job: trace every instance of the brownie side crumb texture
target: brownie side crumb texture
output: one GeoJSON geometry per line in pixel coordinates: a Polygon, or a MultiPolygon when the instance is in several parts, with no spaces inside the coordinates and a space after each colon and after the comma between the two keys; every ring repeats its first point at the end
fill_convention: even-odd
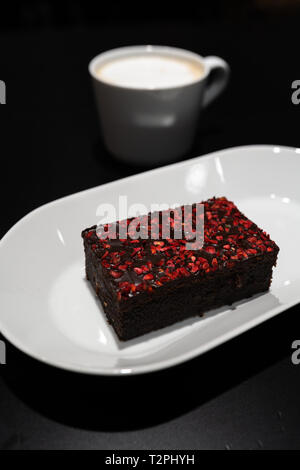
{"type": "MultiPolygon", "coordinates": [[[[272,268],[276,263],[277,256],[279,249],[269,236],[243,215],[232,202],[224,198],[213,198],[205,202],[205,216],[204,245],[201,250],[185,250],[186,239],[177,240],[125,239],[108,240],[99,239],[95,226],[83,231],[86,260],[86,274],[101,301],[107,317],[121,340],[127,340],[172,324],[183,319],[202,314],[211,309],[220,307],[268,290],[272,276],[272,268]]],[[[128,226],[129,221],[120,221],[117,225],[124,223],[128,226]]]]}

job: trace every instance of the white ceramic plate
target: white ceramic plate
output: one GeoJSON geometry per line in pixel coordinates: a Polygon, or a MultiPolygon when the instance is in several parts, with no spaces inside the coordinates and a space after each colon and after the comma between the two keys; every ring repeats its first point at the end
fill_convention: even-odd
{"type": "Polygon", "coordinates": [[[47,204],[28,214],[7,233],[0,243],[0,328],[4,336],[22,351],[46,363],[74,371],[97,374],[133,374],[161,369],[184,361],[200,354],[222,343],[283,311],[300,301],[299,252],[294,250],[294,240],[300,239],[300,149],[268,146],[247,146],[217,152],[188,161],[168,166],[94,188],[47,204]],[[237,304],[234,308],[224,308],[208,314],[203,318],[195,318],[125,343],[119,342],[112,329],[107,323],[99,302],[85,279],[81,230],[97,222],[97,209],[102,202],[117,204],[119,195],[128,195],[128,204],[139,202],[148,206],[152,203],[191,203],[211,197],[224,195],[235,202],[246,215],[271,234],[281,249],[270,292],[237,304]]]}

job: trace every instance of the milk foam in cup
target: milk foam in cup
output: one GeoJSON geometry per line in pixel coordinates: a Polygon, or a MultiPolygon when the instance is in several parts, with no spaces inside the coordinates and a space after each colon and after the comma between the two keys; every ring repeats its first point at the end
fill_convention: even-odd
{"type": "Polygon", "coordinates": [[[100,80],[119,86],[143,89],[147,89],[166,88],[180,86],[192,83],[202,77],[204,73],[204,69],[203,65],[195,60],[172,56],[148,53],[148,54],[117,58],[111,60],[99,66],[96,73],[100,80]]]}

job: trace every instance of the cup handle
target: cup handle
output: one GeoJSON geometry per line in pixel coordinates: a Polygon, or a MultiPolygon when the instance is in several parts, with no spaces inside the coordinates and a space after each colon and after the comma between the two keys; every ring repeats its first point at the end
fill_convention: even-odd
{"type": "Polygon", "coordinates": [[[206,85],[206,89],[204,93],[203,106],[207,106],[223,91],[226,86],[228,82],[230,71],[229,65],[222,59],[216,56],[209,56],[204,58],[205,63],[208,68],[208,81],[206,85]]]}

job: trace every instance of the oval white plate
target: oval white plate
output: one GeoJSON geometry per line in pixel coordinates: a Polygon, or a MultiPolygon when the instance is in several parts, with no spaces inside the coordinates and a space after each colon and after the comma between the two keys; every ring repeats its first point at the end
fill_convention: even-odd
{"type": "Polygon", "coordinates": [[[268,146],[249,146],[229,149],[144,173],[72,195],[43,206],[24,217],[5,235],[0,244],[0,328],[4,336],[22,351],[49,364],[74,371],[97,374],[132,374],[157,370],[185,361],[210,349],[285,310],[300,300],[299,252],[295,251],[293,240],[300,239],[300,189],[299,185],[300,163],[299,149],[268,146]],[[119,342],[112,329],[107,323],[99,302],[85,279],[81,230],[98,222],[97,209],[102,202],[117,204],[119,195],[127,195],[129,204],[140,202],[150,208],[150,203],[188,203],[200,201],[215,195],[223,195],[233,200],[246,215],[271,234],[281,249],[270,292],[240,303],[233,308],[225,308],[209,313],[203,318],[195,318],[125,343],[119,342]]]}

